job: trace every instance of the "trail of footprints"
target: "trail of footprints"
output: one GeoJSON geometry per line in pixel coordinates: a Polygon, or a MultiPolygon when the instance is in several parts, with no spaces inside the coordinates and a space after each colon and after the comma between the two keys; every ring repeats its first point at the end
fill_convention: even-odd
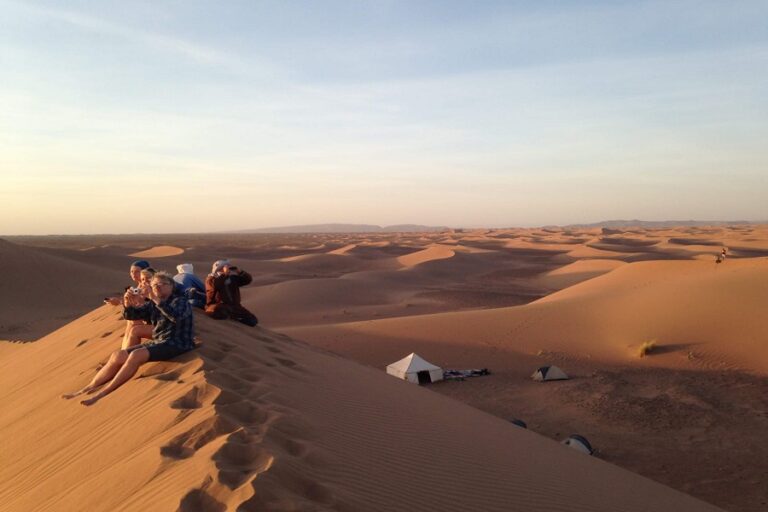
{"type": "Polygon", "coordinates": [[[196,359],[182,365],[159,363],[139,377],[154,378],[160,383],[183,382],[183,378],[201,370],[206,372],[206,383],[194,387],[170,403],[171,408],[179,410],[178,423],[199,409],[212,405],[216,410],[216,415],[204,419],[160,448],[160,455],[170,464],[190,458],[209,444],[223,440],[212,456],[216,469],[216,473],[207,475],[199,487],[183,496],[178,511],[216,512],[226,510],[228,501],[239,501],[238,510],[281,510],[286,504],[286,494],[294,497],[290,499],[293,506],[336,503],[333,493],[320,484],[275,463],[276,458],[302,459],[304,466],[313,467],[323,464],[323,457],[311,451],[302,436],[308,428],[296,427],[292,409],[263,399],[272,390],[261,382],[264,373],[277,366],[292,371],[305,371],[270,340],[266,340],[263,346],[270,355],[265,360],[252,353],[243,354],[236,345],[224,341],[199,348],[204,360],[196,359]],[[256,479],[269,476],[265,485],[256,486],[256,479]],[[283,489],[279,496],[273,492],[274,487],[283,489]],[[271,451],[265,448],[265,443],[273,447],[271,451]]]}

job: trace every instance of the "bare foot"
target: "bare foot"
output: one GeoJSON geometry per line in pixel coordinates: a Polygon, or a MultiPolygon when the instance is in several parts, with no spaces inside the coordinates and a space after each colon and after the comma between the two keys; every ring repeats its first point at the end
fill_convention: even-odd
{"type": "Polygon", "coordinates": [[[98,394],[88,399],[83,400],[80,402],[82,405],[89,406],[94,404],[100,399],[104,396],[100,394],[98,394]]]}
{"type": "Polygon", "coordinates": [[[66,399],[71,399],[76,397],[84,393],[85,392],[85,388],[74,392],[72,392],[61,395],[61,398],[66,399]]]}

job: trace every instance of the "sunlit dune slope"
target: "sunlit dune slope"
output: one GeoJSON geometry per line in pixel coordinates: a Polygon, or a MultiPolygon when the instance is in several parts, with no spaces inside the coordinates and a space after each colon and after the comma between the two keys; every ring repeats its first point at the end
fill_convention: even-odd
{"type": "Polygon", "coordinates": [[[374,338],[428,341],[439,344],[478,344],[531,354],[540,350],[559,351],[607,362],[624,362],[637,359],[636,352],[642,342],[654,339],[669,352],[677,353],[684,364],[714,364],[768,372],[768,315],[764,315],[768,307],[768,258],[729,260],[721,264],[700,260],[638,262],[621,266],[606,274],[570,287],[527,305],[491,310],[460,312],[283,330],[295,337],[326,342],[325,347],[340,339],[361,343],[374,338]]]}
{"type": "Polygon", "coordinates": [[[180,255],[184,253],[184,249],[177,247],[165,245],[157,246],[141,251],[130,254],[131,257],[146,258],[162,258],[180,255]]]}
{"type": "Polygon", "coordinates": [[[118,344],[122,326],[118,309],[104,306],[34,343],[15,348],[0,364],[2,460],[0,467],[0,500],[4,510],[24,512],[74,510],[107,511],[170,510],[195,511],[307,510],[364,511],[453,509],[457,510],[596,511],[715,511],[714,507],[434,393],[294,341],[282,335],[198,316],[200,349],[171,362],[151,363],[141,368],[137,377],[90,408],[59,398],[61,393],[81,387],[118,344]]]}

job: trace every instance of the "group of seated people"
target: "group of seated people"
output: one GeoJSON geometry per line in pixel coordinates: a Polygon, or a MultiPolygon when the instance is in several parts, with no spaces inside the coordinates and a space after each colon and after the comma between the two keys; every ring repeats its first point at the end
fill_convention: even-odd
{"type": "Polygon", "coordinates": [[[250,326],[256,326],[258,321],[255,315],[242,306],[239,288],[252,282],[252,276],[227,260],[216,260],[204,283],[194,274],[192,264],[186,263],[178,265],[176,275],[154,270],[146,260],[138,260],[132,263],[129,274],[135,285],[127,287],[122,297],[109,297],[104,299],[105,303],[123,306],[123,316],[127,322],[121,349],[112,353],[108,362],[101,368],[88,385],[77,391],[63,395],[67,400],[83,394],[94,394],[90,398],[80,401],[85,405],[92,405],[133,377],[140,365],[148,361],[169,360],[194,348],[194,322],[193,307],[202,308],[206,315],[217,320],[231,318],[250,326]],[[106,384],[96,395],[96,390],[106,384]]]}

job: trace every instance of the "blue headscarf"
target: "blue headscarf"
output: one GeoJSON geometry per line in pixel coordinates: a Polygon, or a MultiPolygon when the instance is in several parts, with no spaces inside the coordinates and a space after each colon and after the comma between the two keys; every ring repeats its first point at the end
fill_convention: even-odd
{"type": "Polygon", "coordinates": [[[131,267],[138,267],[142,269],[146,269],[150,267],[150,265],[148,261],[144,260],[135,260],[131,265],[131,267]]]}

